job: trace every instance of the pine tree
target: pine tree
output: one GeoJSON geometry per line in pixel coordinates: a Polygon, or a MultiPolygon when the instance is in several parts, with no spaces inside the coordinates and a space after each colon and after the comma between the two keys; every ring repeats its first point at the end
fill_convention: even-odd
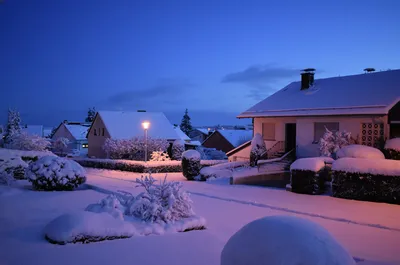
{"type": "Polygon", "coordinates": [[[89,108],[88,111],[88,115],[85,120],[85,122],[93,122],[95,117],[96,113],[95,107],[91,108],[89,108]]]}
{"type": "Polygon", "coordinates": [[[180,125],[180,129],[186,134],[189,134],[193,129],[192,125],[191,124],[190,118],[188,114],[188,109],[186,109],[180,125]]]}
{"type": "Polygon", "coordinates": [[[9,144],[12,140],[12,137],[15,135],[20,133],[21,132],[20,121],[21,123],[20,115],[18,111],[9,109],[8,112],[8,121],[4,139],[5,143],[9,144]]]}

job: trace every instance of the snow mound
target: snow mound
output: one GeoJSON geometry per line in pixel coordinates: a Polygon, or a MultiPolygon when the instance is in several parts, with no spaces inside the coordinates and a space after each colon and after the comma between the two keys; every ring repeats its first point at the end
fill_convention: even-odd
{"type": "Polygon", "coordinates": [[[378,159],[368,159],[346,158],[342,158],[335,161],[332,166],[332,170],[338,171],[342,171],[356,173],[366,173],[378,175],[400,176],[400,161],[394,160],[378,159]]]}
{"type": "Polygon", "coordinates": [[[35,162],[31,163],[27,171],[27,175],[28,179],[32,184],[35,189],[42,190],[72,190],[82,184],[86,181],[86,173],[82,166],[80,166],[77,162],[63,158],[52,156],[44,156],[35,162]]]}
{"type": "Polygon", "coordinates": [[[128,238],[137,234],[135,228],[132,224],[116,219],[105,213],[94,213],[85,211],[87,212],[82,212],[62,215],[53,220],[45,227],[44,231],[46,239],[52,243],[59,244],[75,243],[80,242],[84,243],[123,238],[128,238]]]}
{"type": "Polygon", "coordinates": [[[124,220],[123,216],[125,211],[125,207],[121,204],[120,200],[114,195],[109,195],[98,203],[89,205],[85,210],[86,211],[97,213],[107,213],[111,215],[113,217],[120,220],[124,220]]]}
{"type": "Polygon", "coordinates": [[[395,150],[399,152],[400,152],[400,138],[392,138],[394,139],[390,139],[386,141],[385,146],[384,148],[386,149],[390,149],[395,150]]]}
{"type": "Polygon", "coordinates": [[[319,225],[308,220],[292,216],[269,216],[254,221],[246,225],[233,235],[226,244],[221,255],[221,265],[257,265],[261,264],[276,265],[296,265],[300,264],[315,265],[354,265],[355,262],[351,256],[333,237],[326,229],[319,225]]]}
{"type": "Polygon", "coordinates": [[[232,176],[233,174],[233,170],[238,167],[247,166],[249,165],[249,162],[245,161],[238,161],[234,162],[229,162],[211,166],[207,167],[203,167],[200,171],[201,179],[218,178],[228,178],[232,176]]]}
{"type": "Polygon", "coordinates": [[[200,153],[198,151],[194,150],[188,150],[182,153],[182,158],[184,158],[188,160],[199,160],[200,162],[201,157],[200,153]]]}
{"type": "Polygon", "coordinates": [[[364,158],[385,159],[385,157],[383,153],[379,150],[375,148],[363,145],[347,145],[349,146],[345,146],[337,151],[336,155],[337,159],[345,157],[360,158],[364,158]]]}
{"type": "Polygon", "coordinates": [[[317,172],[321,170],[325,167],[325,163],[331,163],[335,160],[329,157],[313,157],[311,158],[304,158],[298,159],[290,166],[290,170],[308,170],[312,171],[317,172]]]}

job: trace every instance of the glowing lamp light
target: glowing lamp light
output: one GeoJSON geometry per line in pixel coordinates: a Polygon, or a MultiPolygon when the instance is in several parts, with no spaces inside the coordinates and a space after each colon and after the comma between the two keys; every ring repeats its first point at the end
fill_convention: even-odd
{"type": "Polygon", "coordinates": [[[146,121],[145,120],[142,124],[143,128],[146,130],[149,128],[150,124],[150,122],[146,121]]]}

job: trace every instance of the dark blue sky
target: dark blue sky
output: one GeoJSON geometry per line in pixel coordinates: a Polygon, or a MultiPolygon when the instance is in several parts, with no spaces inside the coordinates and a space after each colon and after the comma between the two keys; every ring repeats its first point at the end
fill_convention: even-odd
{"type": "Polygon", "coordinates": [[[87,107],[94,106],[98,109],[164,111],[172,122],[179,122],[185,108],[189,109],[194,125],[213,124],[244,123],[235,119],[236,115],[283,86],[300,78],[299,69],[310,67],[317,68],[316,78],[361,73],[366,66],[384,70],[400,68],[400,1],[396,0],[278,1],[178,1],[56,0],[4,0],[0,5],[0,119],[5,120],[7,107],[18,107],[25,123],[55,125],[65,119],[75,120],[84,119],[87,107]]]}

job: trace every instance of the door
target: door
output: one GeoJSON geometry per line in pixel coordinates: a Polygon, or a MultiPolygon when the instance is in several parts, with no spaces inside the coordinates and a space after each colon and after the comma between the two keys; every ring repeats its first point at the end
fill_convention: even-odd
{"type": "Polygon", "coordinates": [[[294,123],[287,123],[289,124],[285,124],[285,152],[287,152],[295,148],[296,146],[296,124],[294,123]]]}

